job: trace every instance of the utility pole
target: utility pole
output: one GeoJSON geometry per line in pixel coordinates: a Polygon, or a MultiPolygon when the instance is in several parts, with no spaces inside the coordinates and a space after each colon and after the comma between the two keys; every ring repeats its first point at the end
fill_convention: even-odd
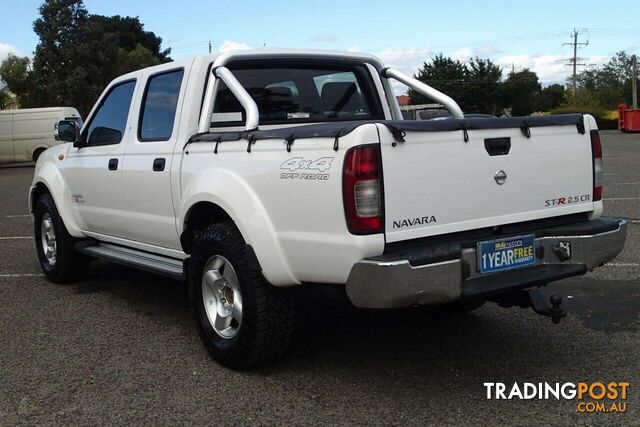
{"type": "Polygon", "coordinates": [[[566,60],[570,63],[565,65],[571,65],[573,69],[572,76],[572,85],[573,99],[575,103],[577,89],[577,66],[586,65],[583,63],[579,63],[577,62],[583,58],[577,58],[577,52],[578,46],[587,46],[589,41],[580,43],[578,41],[578,37],[579,33],[575,28],[572,34],[573,42],[571,43],[563,43],[562,46],[569,45],[573,46],[573,57],[566,60]]]}
{"type": "Polygon", "coordinates": [[[210,55],[212,52],[212,44],[210,40],[208,43],[208,51],[210,55]]]}
{"type": "Polygon", "coordinates": [[[637,110],[638,106],[637,82],[637,56],[633,54],[632,59],[632,108],[637,110]]]}

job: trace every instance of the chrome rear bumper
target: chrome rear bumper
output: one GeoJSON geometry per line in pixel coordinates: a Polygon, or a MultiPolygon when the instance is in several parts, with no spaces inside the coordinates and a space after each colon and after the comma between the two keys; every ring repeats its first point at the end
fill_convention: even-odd
{"type": "MultiPolygon", "coordinates": [[[[535,266],[498,273],[482,275],[478,272],[476,248],[463,248],[457,258],[413,266],[409,259],[387,255],[373,259],[365,259],[355,264],[350,273],[346,286],[347,295],[355,306],[373,308],[394,308],[446,303],[468,298],[479,298],[544,284],[564,278],[583,274],[615,258],[623,249],[626,238],[626,220],[599,220],[578,224],[569,235],[554,235],[552,228],[546,233],[536,233],[535,243],[537,258],[535,266]],[[559,243],[570,245],[570,258],[558,253],[559,243]],[[611,230],[590,234],[590,230],[600,231],[604,225],[611,230]]],[[[565,227],[557,231],[567,231],[565,227]]]]}

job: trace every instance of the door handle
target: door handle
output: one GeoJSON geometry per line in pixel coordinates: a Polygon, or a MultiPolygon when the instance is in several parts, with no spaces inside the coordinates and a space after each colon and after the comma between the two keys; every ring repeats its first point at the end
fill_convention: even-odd
{"type": "Polygon", "coordinates": [[[510,151],[511,145],[511,141],[509,137],[505,137],[503,138],[493,138],[484,140],[485,148],[490,156],[497,156],[508,155],[510,151]]]}
{"type": "Polygon", "coordinates": [[[162,171],[164,170],[166,161],[165,158],[155,158],[153,162],[153,171],[162,171]]]}
{"type": "Polygon", "coordinates": [[[109,160],[108,167],[109,170],[113,171],[117,170],[118,164],[118,160],[117,158],[113,158],[109,160]]]}

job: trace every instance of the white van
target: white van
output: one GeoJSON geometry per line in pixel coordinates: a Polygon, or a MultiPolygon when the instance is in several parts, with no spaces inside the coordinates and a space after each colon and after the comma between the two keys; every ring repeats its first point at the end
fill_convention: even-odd
{"type": "Polygon", "coordinates": [[[10,110],[0,110],[0,162],[29,161],[35,161],[45,149],[61,143],[54,140],[54,125],[60,120],[76,120],[82,126],[82,120],[77,110],[71,107],[51,107],[47,108],[41,108],[10,110]]]}

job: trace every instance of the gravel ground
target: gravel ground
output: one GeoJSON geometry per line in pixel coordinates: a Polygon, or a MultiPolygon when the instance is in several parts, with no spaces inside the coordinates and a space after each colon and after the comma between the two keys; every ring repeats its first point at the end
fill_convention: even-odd
{"type": "Polygon", "coordinates": [[[462,318],[435,318],[416,311],[374,311],[354,309],[336,290],[313,288],[298,291],[298,326],[290,349],[279,363],[248,372],[232,372],[212,362],[201,345],[190,316],[185,288],[181,283],[105,263],[95,263],[87,280],[71,285],[55,285],[44,281],[36,262],[31,220],[26,207],[27,190],[33,173],[33,167],[2,167],[0,173],[0,424],[221,424],[460,424],[489,425],[640,424],[638,415],[640,364],[640,136],[603,132],[605,159],[605,214],[631,220],[626,250],[614,262],[586,276],[551,285],[545,292],[563,295],[570,315],[558,326],[528,310],[499,308],[492,303],[462,318]],[[627,414],[577,414],[575,401],[539,400],[486,400],[483,382],[536,382],[625,381],[631,383],[627,414]]]}

